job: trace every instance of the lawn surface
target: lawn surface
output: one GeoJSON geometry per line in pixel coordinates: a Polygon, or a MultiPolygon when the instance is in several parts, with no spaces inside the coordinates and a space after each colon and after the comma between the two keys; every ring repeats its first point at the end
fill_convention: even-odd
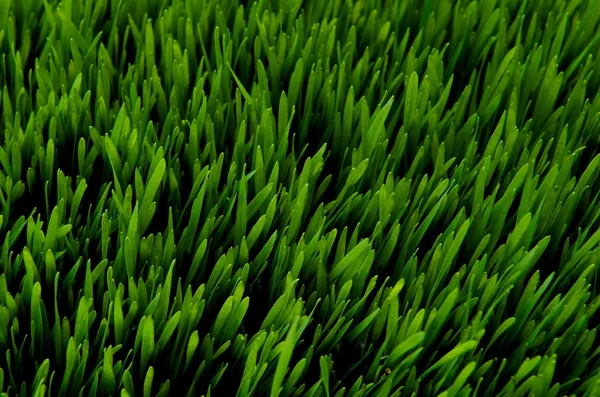
{"type": "Polygon", "coordinates": [[[600,396],[600,283],[600,0],[260,0],[250,4],[234,0],[0,0],[0,393],[4,396],[238,397],[563,396],[600,396]]]}

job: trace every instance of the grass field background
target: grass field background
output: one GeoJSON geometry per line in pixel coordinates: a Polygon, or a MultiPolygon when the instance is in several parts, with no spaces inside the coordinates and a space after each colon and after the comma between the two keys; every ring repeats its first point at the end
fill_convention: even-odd
{"type": "Polygon", "coordinates": [[[0,0],[0,391],[3,396],[91,396],[335,397],[600,396],[599,290],[600,228],[600,1],[594,0],[261,0],[254,2],[205,0],[0,0]]]}

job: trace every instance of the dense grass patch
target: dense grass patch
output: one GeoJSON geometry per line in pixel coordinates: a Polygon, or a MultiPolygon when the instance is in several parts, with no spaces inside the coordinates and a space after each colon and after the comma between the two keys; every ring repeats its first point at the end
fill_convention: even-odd
{"type": "Polygon", "coordinates": [[[598,0],[262,0],[249,4],[234,0],[0,0],[0,390],[3,396],[271,396],[442,396],[600,396],[599,289],[600,227],[600,4],[598,0]]]}

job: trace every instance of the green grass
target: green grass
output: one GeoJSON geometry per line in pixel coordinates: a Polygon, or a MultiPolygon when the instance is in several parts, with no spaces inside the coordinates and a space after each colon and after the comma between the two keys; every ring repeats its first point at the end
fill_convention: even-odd
{"type": "Polygon", "coordinates": [[[262,0],[246,5],[236,0],[0,0],[0,393],[4,396],[100,396],[333,397],[600,396],[600,283],[600,1],[592,0],[262,0]]]}

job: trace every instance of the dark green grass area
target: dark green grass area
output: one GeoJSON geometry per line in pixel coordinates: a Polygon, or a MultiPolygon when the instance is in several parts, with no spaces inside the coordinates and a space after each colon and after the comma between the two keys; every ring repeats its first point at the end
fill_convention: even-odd
{"type": "Polygon", "coordinates": [[[0,0],[0,392],[2,396],[241,397],[389,397],[600,396],[600,284],[600,0],[262,0],[251,3],[227,0],[0,0]]]}

